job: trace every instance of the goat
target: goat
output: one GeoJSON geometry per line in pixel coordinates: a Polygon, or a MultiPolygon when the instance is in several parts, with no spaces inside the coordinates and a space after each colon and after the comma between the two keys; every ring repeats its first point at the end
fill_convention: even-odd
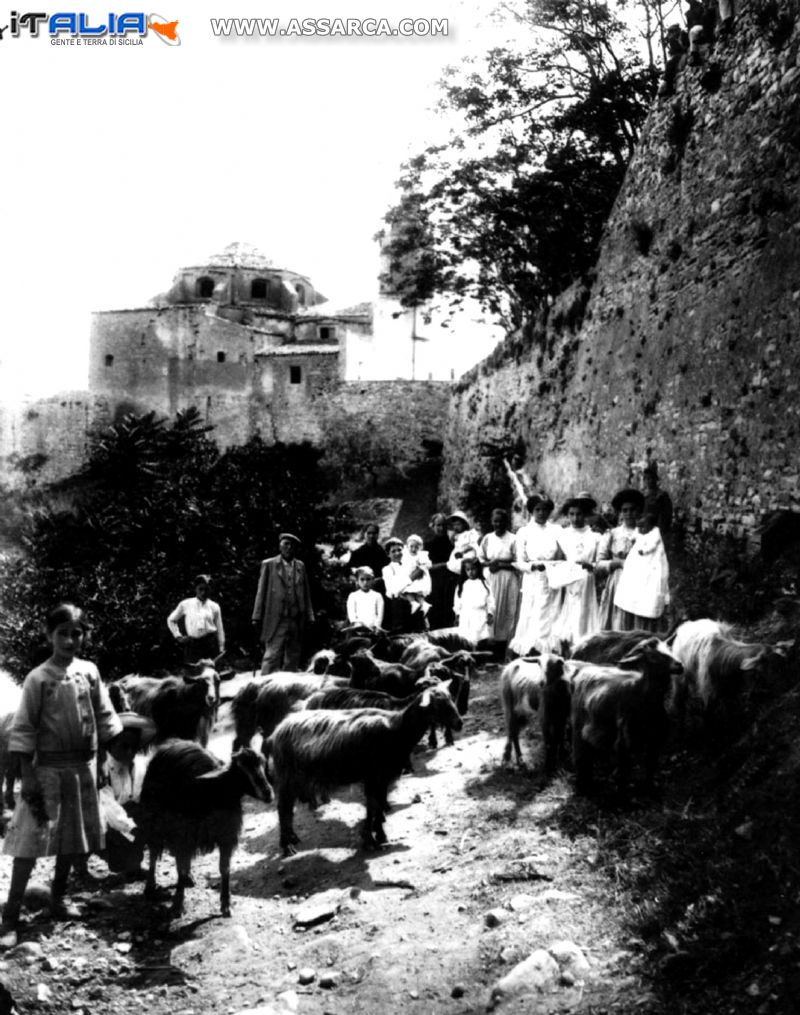
{"type": "Polygon", "coordinates": [[[194,741],[172,740],[160,747],[152,757],[143,781],[138,821],[151,860],[144,895],[151,899],[156,893],[156,865],[165,848],[175,855],[178,878],[172,909],[174,917],[183,914],[185,888],[192,885],[191,864],[195,854],[219,850],[220,898],[222,916],[230,917],[230,870],[231,856],[238,843],[242,825],[242,797],[248,795],[269,804],[273,793],[266,778],[264,758],[251,749],[236,751],[226,765],[194,741]]]}
{"type": "MultiPolygon", "coordinates": [[[[654,636],[652,632],[641,630],[629,631],[605,631],[585,637],[574,646],[571,653],[571,660],[611,666],[616,666],[623,659],[629,656],[644,642],[657,645],[657,649],[672,660],[677,660],[666,639],[654,636]]],[[[673,710],[680,694],[683,677],[681,671],[673,676],[669,711],[673,710]]]]}
{"type": "Polygon", "coordinates": [[[369,650],[359,650],[350,657],[350,664],[352,668],[351,686],[358,689],[371,689],[384,691],[398,697],[405,697],[412,693],[416,682],[420,674],[413,669],[398,663],[389,663],[377,659],[369,650]]]}
{"type": "Polygon", "coordinates": [[[572,703],[571,714],[576,790],[581,794],[590,788],[595,751],[616,755],[618,785],[622,791],[629,780],[632,751],[644,748],[646,786],[652,787],[660,753],[666,738],[668,720],[665,703],[674,676],[682,671],[681,663],[659,649],[659,639],[653,638],[642,642],[616,668],[585,663],[572,675],[572,703]]]}
{"type": "MultiPolygon", "coordinates": [[[[424,674],[417,682],[417,687],[423,687],[427,681],[436,681],[447,686],[459,715],[462,717],[467,714],[470,689],[470,673],[469,666],[465,666],[463,672],[459,672],[458,667],[440,663],[432,663],[427,666],[424,674]]],[[[430,726],[428,740],[428,745],[431,750],[438,750],[437,725],[434,721],[430,726]]],[[[452,728],[445,725],[444,730],[445,742],[447,746],[452,746],[454,741],[452,728]]]]}
{"type": "Polygon", "coordinates": [[[433,644],[447,649],[451,652],[462,650],[473,652],[477,650],[477,643],[460,632],[457,627],[436,629],[427,632],[427,638],[433,644]]]}
{"type": "Polygon", "coordinates": [[[376,642],[372,649],[373,656],[389,662],[400,662],[404,654],[411,648],[420,645],[427,646],[431,644],[424,633],[383,635],[376,642]]]}
{"type": "Polygon", "coordinates": [[[524,769],[518,733],[534,712],[539,712],[543,740],[545,748],[545,772],[550,773],[555,771],[562,748],[570,706],[570,682],[564,660],[558,656],[545,654],[536,659],[520,658],[508,664],[501,673],[500,687],[507,737],[503,755],[503,764],[510,764],[512,747],[515,753],[517,766],[524,769]]]}
{"type": "Polygon", "coordinates": [[[241,688],[232,700],[231,709],[235,727],[234,750],[243,747],[249,747],[255,733],[260,730],[262,734],[262,753],[267,756],[269,738],[276,727],[290,712],[303,708],[307,698],[317,691],[348,685],[346,680],[325,674],[297,673],[272,673],[253,681],[241,688]]]}
{"type": "Polygon", "coordinates": [[[398,662],[403,665],[419,671],[424,670],[430,663],[443,662],[449,655],[448,650],[440,646],[433,645],[425,640],[418,640],[410,643],[403,652],[398,662]]]}
{"type": "MultiPolygon", "coordinates": [[[[620,631],[613,630],[600,632],[585,637],[574,645],[570,658],[600,665],[614,665],[627,656],[643,641],[648,641],[654,638],[653,633],[642,630],[620,631]]],[[[659,640],[659,649],[672,656],[672,654],[665,640],[659,640]]]]}
{"type": "Polygon", "coordinates": [[[220,677],[212,660],[201,660],[192,666],[193,671],[184,676],[170,676],[159,678],[128,674],[116,683],[127,698],[132,710],[152,718],[158,728],[158,741],[174,738],[195,740],[206,746],[216,718],[220,697],[219,693],[220,677]]]}
{"type": "Polygon", "coordinates": [[[339,676],[350,679],[351,669],[345,657],[332,648],[318,650],[312,657],[305,671],[318,675],[329,674],[333,676],[339,676]]]}
{"type": "Polygon", "coordinates": [[[412,749],[433,721],[460,730],[462,723],[447,689],[441,685],[426,690],[398,713],[379,710],[307,711],[288,716],[276,729],[272,738],[272,753],[280,829],[280,844],[284,855],[294,854],[299,840],[293,830],[294,800],[314,801],[332,787],[363,783],[366,799],[366,816],[362,831],[363,848],[371,849],[387,841],[383,826],[389,788],[401,775],[412,749]]]}
{"type": "MultiPolygon", "coordinates": [[[[421,686],[419,691],[405,698],[397,698],[384,692],[371,690],[362,690],[351,688],[333,688],[314,693],[306,701],[305,706],[306,710],[378,709],[386,711],[402,711],[425,689],[421,686]]],[[[410,754],[402,771],[412,773],[413,769],[410,754]]],[[[426,684],[423,679],[420,684],[426,684]]]]}
{"type": "Polygon", "coordinates": [[[672,636],[671,649],[674,656],[682,662],[684,669],[684,679],[679,683],[675,699],[675,708],[681,726],[685,724],[686,706],[689,695],[692,691],[701,699],[706,727],[717,725],[719,731],[726,720],[730,721],[734,713],[745,709],[754,690],[759,684],[763,685],[783,670],[787,655],[794,645],[793,641],[779,642],[773,645],[762,643],[746,643],[734,639],[730,625],[707,619],[682,623],[672,636]],[[723,713],[722,721],[717,714],[720,709],[723,713]]]}

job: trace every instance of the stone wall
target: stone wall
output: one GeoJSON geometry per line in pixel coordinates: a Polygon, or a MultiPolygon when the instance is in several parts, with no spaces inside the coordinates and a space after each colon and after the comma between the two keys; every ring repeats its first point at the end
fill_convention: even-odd
{"type": "MultiPolygon", "coordinates": [[[[258,432],[266,442],[282,441],[288,443],[308,440],[323,446],[332,426],[342,425],[368,429],[390,451],[401,475],[425,459],[428,453],[422,441],[442,441],[449,406],[450,384],[439,382],[385,381],[342,383],[338,377],[337,356],[302,356],[297,350],[290,358],[292,364],[301,365],[301,382],[293,384],[283,362],[261,373],[270,379],[268,390],[262,387],[260,397],[254,397],[251,388],[243,392],[207,385],[194,400],[186,393],[173,405],[167,401],[156,405],[74,392],[39,400],[12,412],[4,407],[0,419],[0,477],[13,484],[21,479],[9,467],[13,460],[41,453],[46,460],[39,477],[45,482],[57,481],[77,471],[86,459],[89,429],[111,423],[123,411],[152,411],[169,417],[193,404],[215,428],[213,436],[222,448],[245,442],[258,432]]],[[[280,349],[275,359],[288,359],[280,349]]],[[[191,363],[181,362],[181,369],[191,368],[191,363]]]]}
{"type": "Polygon", "coordinates": [[[468,373],[454,389],[445,453],[442,500],[456,504],[468,479],[488,473],[489,460],[519,442],[527,449],[528,467],[539,485],[556,499],[579,488],[590,488],[601,501],[638,476],[645,460],[657,460],[664,484],[686,516],[700,524],[745,535],[753,532],[766,509],[800,506],[800,342],[800,194],[800,36],[797,3],[742,1],[731,39],[719,43],[704,65],[681,70],[674,95],[657,99],[607,227],[590,293],[577,286],[563,295],[530,345],[508,342],[503,353],[468,373]]]}
{"type": "Polygon", "coordinates": [[[2,458],[6,464],[5,479],[13,485],[22,478],[7,466],[17,460],[41,455],[44,463],[36,476],[45,483],[57,481],[79,470],[84,462],[88,448],[88,431],[94,423],[110,422],[108,403],[102,398],[92,398],[85,392],[68,392],[32,403],[15,411],[6,411],[0,423],[2,458]]]}

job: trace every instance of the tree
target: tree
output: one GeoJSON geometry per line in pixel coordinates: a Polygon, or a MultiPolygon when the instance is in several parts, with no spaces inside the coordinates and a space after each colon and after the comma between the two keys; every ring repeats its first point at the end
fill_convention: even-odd
{"type": "Polygon", "coordinates": [[[389,229],[383,240],[388,266],[383,282],[407,306],[418,306],[438,294],[457,307],[467,296],[475,298],[510,330],[525,329],[566,285],[592,268],[601,233],[621,182],[654,91],[657,71],[640,56],[632,32],[608,4],[597,0],[532,0],[512,16],[535,32],[533,45],[522,53],[499,47],[488,53],[481,68],[474,63],[450,70],[442,83],[441,110],[459,116],[461,125],[445,144],[430,147],[403,165],[397,204],[384,216],[389,229]]]}
{"type": "Polygon", "coordinates": [[[141,669],[145,672],[174,662],[174,645],[164,623],[168,612],[191,591],[195,574],[206,571],[214,577],[214,597],[221,600],[230,644],[249,648],[249,621],[260,559],[275,552],[279,530],[291,530],[302,540],[310,573],[314,577],[320,568],[313,546],[329,536],[331,524],[326,503],[328,489],[318,463],[323,453],[309,444],[267,446],[259,437],[221,454],[196,410],[190,409],[169,422],[154,415],[130,416],[95,436],[87,465],[52,502],[42,502],[29,518],[21,552],[0,560],[0,662],[20,675],[34,663],[44,613],[61,598],[76,601],[87,609],[93,625],[93,651],[104,675],[141,669]],[[68,492],[72,505],[67,509],[61,506],[68,492]]]}

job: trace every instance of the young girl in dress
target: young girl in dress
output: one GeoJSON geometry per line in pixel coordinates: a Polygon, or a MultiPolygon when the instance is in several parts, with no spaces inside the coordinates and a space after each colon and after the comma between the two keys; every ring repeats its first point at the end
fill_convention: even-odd
{"type": "Polygon", "coordinates": [[[491,638],[495,607],[493,595],[488,585],[483,578],[480,564],[476,557],[470,556],[465,559],[463,566],[463,575],[456,590],[453,609],[458,619],[458,632],[477,643],[491,638]]]}
{"type": "Polygon", "coordinates": [[[56,919],[73,919],[81,914],[63,901],[69,872],[78,860],[105,847],[105,830],[98,799],[96,765],[97,744],[103,743],[113,756],[125,757],[119,750],[123,725],[112,706],[95,664],[78,658],[87,631],[83,611],[70,603],[61,603],[47,617],[47,635],[53,651],[48,660],[30,672],[23,683],[22,697],[11,728],[9,748],[18,758],[22,775],[21,794],[5,839],[4,852],[14,857],[9,893],[0,927],[0,949],[15,946],[23,897],[38,856],[56,856],[55,869],[51,890],[51,915],[56,919]]]}
{"type": "Polygon", "coordinates": [[[669,602],[669,591],[668,587],[669,569],[665,549],[659,528],[655,524],[657,516],[647,511],[639,520],[633,547],[625,561],[615,595],[615,606],[624,624],[623,630],[636,629],[658,632],[661,626],[661,619],[669,602]]]}
{"type": "Polygon", "coordinates": [[[384,601],[382,596],[372,589],[374,575],[372,569],[366,565],[356,569],[356,579],[358,588],[348,596],[347,605],[347,613],[350,624],[374,632],[380,631],[382,625],[384,612],[384,601]]]}

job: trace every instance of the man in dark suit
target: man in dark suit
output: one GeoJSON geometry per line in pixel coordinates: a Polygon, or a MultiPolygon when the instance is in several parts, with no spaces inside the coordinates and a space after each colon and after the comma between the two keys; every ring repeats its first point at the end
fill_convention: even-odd
{"type": "Polygon", "coordinates": [[[314,617],[305,565],[295,556],[300,540],[289,532],[279,535],[279,555],[262,561],[257,592],[254,604],[252,622],[260,631],[260,639],[265,647],[261,670],[263,674],[279,671],[297,671],[300,666],[303,633],[306,625],[313,622],[314,617]]]}

